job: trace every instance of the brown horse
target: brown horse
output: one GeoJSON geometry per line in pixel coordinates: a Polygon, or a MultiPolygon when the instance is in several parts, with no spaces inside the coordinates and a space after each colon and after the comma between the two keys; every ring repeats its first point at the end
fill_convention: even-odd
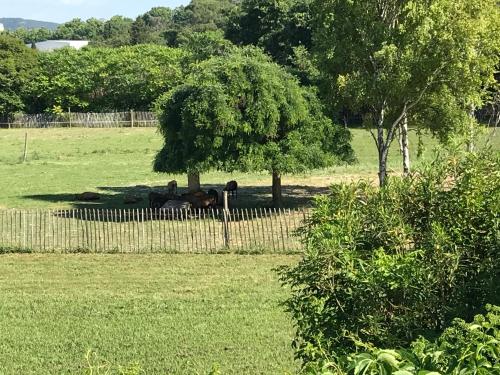
{"type": "Polygon", "coordinates": [[[234,195],[237,199],[238,186],[237,182],[233,180],[228,182],[227,183],[225,187],[223,190],[228,192],[228,195],[232,196],[234,195]]]}

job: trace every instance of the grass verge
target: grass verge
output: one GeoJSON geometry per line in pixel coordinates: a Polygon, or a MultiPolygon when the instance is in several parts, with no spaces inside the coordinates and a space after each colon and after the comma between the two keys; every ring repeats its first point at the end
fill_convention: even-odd
{"type": "Polygon", "coordinates": [[[215,363],[224,374],[261,374],[293,372],[296,368],[290,343],[293,335],[291,324],[279,304],[287,292],[279,286],[273,268],[297,261],[295,256],[181,255],[30,255],[0,255],[0,374],[84,373],[90,366],[107,370],[119,369],[119,365],[140,367],[146,374],[207,374],[215,363]]]}

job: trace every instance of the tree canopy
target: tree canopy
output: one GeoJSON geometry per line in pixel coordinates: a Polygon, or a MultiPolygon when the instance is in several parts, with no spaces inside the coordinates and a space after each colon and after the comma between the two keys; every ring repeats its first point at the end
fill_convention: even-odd
{"type": "Polygon", "coordinates": [[[327,79],[333,104],[344,106],[364,115],[365,125],[377,131],[373,135],[379,154],[379,175],[381,185],[385,182],[388,151],[397,130],[406,118],[419,111],[419,123],[427,125],[436,131],[450,132],[450,125],[465,117],[456,114],[470,113],[471,109],[481,104],[487,87],[494,81],[493,74],[498,61],[500,43],[499,20],[499,8],[494,0],[415,0],[411,1],[373,0],[354,1],[340,0],[316,0],[314,5],[315,23],[315,49],[322,73],[327,79]],[[442,116],[438,122],[434,122],[436,113],[442,116]]]}
{"type": "Polygon", "coordinates": [[[238,12],[234,12],[227,27],[227,37],[236,44],[245,45],[253,45],[261,47],[282,65],[289,65],[294,54],[293,49],[299,46],[303,46],[307,49],[311,49],[311,23],[310,0],[243,0],[238,12]]]}
{"type": "Polygon", "coordinates": [[[6,34],[0,33],[0,116],[5,116],[21,110],[25,109],[26,97],[33,79],[37,74],[36,54],[32,49],[28,48],[17,39],[6,34]]]}
{"type": "Polygon", "coordinates": [[[182,50],[156,45],[141,45],[116,48],[98,47],[86,48],[81,50],[67,49],[58,50],[51,53],[39,53],[40,72],[33,83],[31,110],[35,112],[51,108],[56,105],[65,108],[71,107],[75,110],[100,112],[132,109],[139,110],[149,110],[156,99],[165,92],[171,89],[182,81],[183,74],[181,66],[185,54],[182,50]]]}
{"type": "Polygon", "coordinates": [[[245,48],[236,50],[226,56],[214,57],[197,65],[184,84],[179,86],[158,100],[157,108],[160,115],[161,131],[165,139],[165,145],[156,158],[154,165],[155,171],[175,173],[181,172],[198,173],[212,169],[228,171],[267,171],[273,174],[273,199],[278,205],[281,198],[280,179],[282,174],[293,173],[327,166],[353,157],[349,144],[349,132],[335,125],[323,115],[321,106],[314,92],[300,86],[295,78],[257,49],[245,48]]]}

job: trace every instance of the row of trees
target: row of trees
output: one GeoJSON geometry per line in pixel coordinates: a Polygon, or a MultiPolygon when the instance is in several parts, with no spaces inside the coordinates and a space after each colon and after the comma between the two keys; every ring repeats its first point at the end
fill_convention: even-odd
{"type": "Polygon", "coordinates": [[[192,33],[208,31],[225,30],[229,22],[229,18],[239,2],[235,0],[192,0],[189,5],[172,9],[167,7],[155,7],[139,16],[135,20],[118,15],[112,17],[108,20],[102,20],[94,18],[83,20],[76,18],[59,26],[55,30],[43,29],[34,29],[30,30],[21,28],[9,33],[21,39],[26,43],[31,43],[49,39],[89,40],[93,45],[114,47],[150,43],[163,45],[176,46],[192,33]]]}
{"type": "Polygon", "coordinates": [[[3,62],[0,77],[3,88],[0,100],[0,114],[6,116],[19,111],[35,113],[51,111],[57,108],[94,112],[122,111],[131,109],[142,110],[149,110],[157,97],[179,84],[183,79],[182,63],[187,54],[183,50],[154,45],[142,45],[114,48],[98,47],[81,50],[67,49],[58,50],[52,53],[38,53],[24,46],[17,40],[5,35],[0,35],[0,45],[3,62]]]}
{"type": "Polygon", "coordinates": [[[195,32],[221,31],[229,41],[239,45],[255,45],[261,47],[282,65],[292,65],[295,59],[294,47],[302,46],[310,51],[312,44],[312,19],[311,0],[286,0],[282,1],[260,0],[192,0],[189,5],[172,9],[167,7],[155,7],[133,20],[119,15],[114,16],[107,20],[92,18],[85,21],[77,18],[60,25],[56,30],[42,29],[18,29],[8,33],[28,44],[49,39],[89,40],[92,45],[114,47],[141,44],[157,44],[175,47],[185,43],[195,32]]]}

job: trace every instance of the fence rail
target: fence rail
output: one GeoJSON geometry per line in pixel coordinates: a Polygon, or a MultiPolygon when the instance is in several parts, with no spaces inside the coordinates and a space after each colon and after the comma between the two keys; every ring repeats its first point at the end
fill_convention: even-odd
{"type": "Polygon", "coordinates": [[[183,253],[256,252],[263,251],[277,253],[299,252],[301,248],[301,238],[295,231],[303,225],[309,211],[296,209],[246,209],[214,210],[132,209],[121,210],[113,209],[28,210],[0,210],[0,252],[36,252],[149,253],[168,252],[183,253]]]}
{"type": "Polygon", "coordinates": [[[156,115],[152,112],[141,112],[129,111],[127,112],[97,113],[76,113],[49,114],[45,113],[41,114],[16,114],[11,118],[0,119],[0,127],[5,128],[38,128],[71,127],[102,128],[129,127],[154,127],[158,126],[158,120],[156,115]]]}

